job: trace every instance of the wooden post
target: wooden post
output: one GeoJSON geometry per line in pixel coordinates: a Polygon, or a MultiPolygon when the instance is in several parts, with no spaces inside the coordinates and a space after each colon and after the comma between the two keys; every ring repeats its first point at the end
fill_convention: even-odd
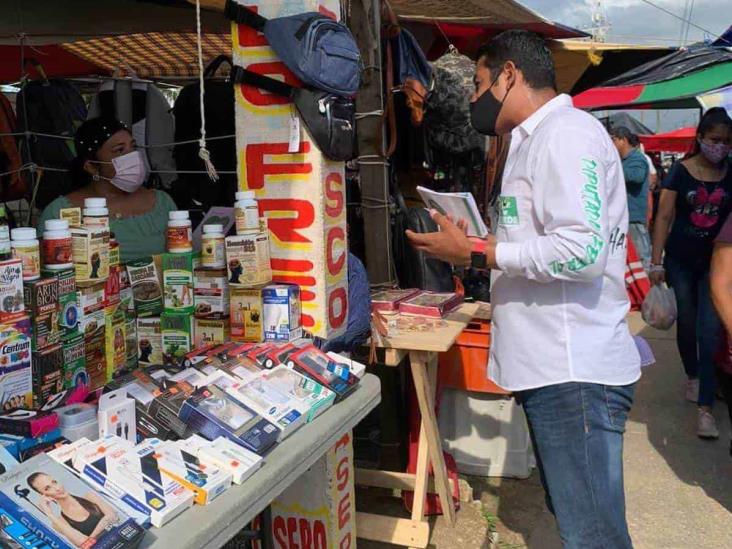
{"type": "MultiPolygon", "coordinates": [[[[388,170],[382,157],[383,145],[383,134],[380,128],[382,121],[381,115],[371,115],[359,117],[357,128],[359,154],[361,158],[360,166],[361,202],[363,211],[366,257],[366,266],[371,284],[378,284],[392,281],[391,267],[393,263],[389,208],[388,170]]],[[[358,113],[378,113],[383,112],[381,47],[380,32],[380,0],[360,0],[352,3],[348,24],[357,42],[366,66],[362,79],[362,85],[356,100],[358,113]]]]}

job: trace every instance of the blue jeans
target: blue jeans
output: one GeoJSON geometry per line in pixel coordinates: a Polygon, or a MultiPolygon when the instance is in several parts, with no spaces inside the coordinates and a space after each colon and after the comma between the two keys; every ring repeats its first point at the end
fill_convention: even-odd
{"type": "Polygon", "coordinates": [[[570,382],[520,392],[518,395],[527,416],[542,483],[547,495],[547,504],[556,517],[559,533],[565,549],[628,549],[632,547],[626,520],[623,474],[623,436],[626,421],[633,400],[634,384],[626,386],[607,386],[598,384],[570,382]]]}
{"type": "Polygon", "coordinates": [[[684,265],[674,258],[666,256],[665,265],[667,282],[674,290],[678,309],[677,330],[677,345],[686,374],[691,379],[698,378],[700,384],[698,406],[713,406],[715,395],[715,369],[714,356],[718,348],[721,325],[710,296],[709,275],[708,267],[701,271],[684,265]]]}

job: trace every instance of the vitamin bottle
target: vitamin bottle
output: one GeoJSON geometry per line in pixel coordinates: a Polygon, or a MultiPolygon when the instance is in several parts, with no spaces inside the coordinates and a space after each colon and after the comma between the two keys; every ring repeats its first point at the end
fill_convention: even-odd
{"type": "Polygon", "coordinates": [[[207,224],[203,226],[201,258],[201,266],[207,268],[223,268],[226,266],[225,255],[225,236],[223,232],[223,225],[219,224],[207,224]]]}
{"type": "Polygon", "coordinates": [[[23,280],[28,281],[40,278],[40,262],[39,241],[36,237],[36,229],[27,227],[11,229],[11,246],[13,258],[21,259],[23,267],[23,280]]]}
{"type": "Polygon", "coordinates": [[[60,219],[50,219],[45,221],[45,230],[43,234],[43,241],[41,246],[43,263],[44,267],[50,270],[58,270],[73,267],[72,248],[72,239],[68,221],[60,219]]]}
{"type": "Polygon", "coordinates": [[[181,211],[170,211],[167,232],[167,248],[169,253],[183,253],[192,251],[192,225],[189,217],[189,213],[186,209],[181,211]]]}
{"type": "Polygon", "coordinates": [[[259,220],[259,213],[258,204],[253,191],[240,191],[235,194],[236,201],[235,204],[235,214],[236,230],[238,235],[259,232],[260,225],[259,220]]]}
{"type": "Polygon", "coordinates": [[[94,229],[109,229],[109,213],[106,202],[106,199],[101,197],[91,197],[84,200],[83,220],[82,223],[85,228],[94,229]]]}

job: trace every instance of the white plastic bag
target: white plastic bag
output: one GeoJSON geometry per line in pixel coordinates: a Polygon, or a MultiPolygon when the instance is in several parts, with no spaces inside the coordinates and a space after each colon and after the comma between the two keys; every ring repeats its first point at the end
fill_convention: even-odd
{"type": "Polygon", "coordinates": [[[677,318],[677,309],[674,291],[664,284],[653,285],[642,305],[642,318],[651,327],[662,330],[667,330],[672,327],[677,318]]]}

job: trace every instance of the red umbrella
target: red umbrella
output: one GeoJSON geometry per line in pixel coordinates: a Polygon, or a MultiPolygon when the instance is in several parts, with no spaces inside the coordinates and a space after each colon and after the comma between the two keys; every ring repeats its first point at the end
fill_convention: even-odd
{"type": "Polygon", "coordinates": [[[696,127],[686,127],[665,133],[653,135],[638,135],[644,147],[646,152],[669,152],[684,153],[690,151],[693,145],[696,134],[696,127]]]}

